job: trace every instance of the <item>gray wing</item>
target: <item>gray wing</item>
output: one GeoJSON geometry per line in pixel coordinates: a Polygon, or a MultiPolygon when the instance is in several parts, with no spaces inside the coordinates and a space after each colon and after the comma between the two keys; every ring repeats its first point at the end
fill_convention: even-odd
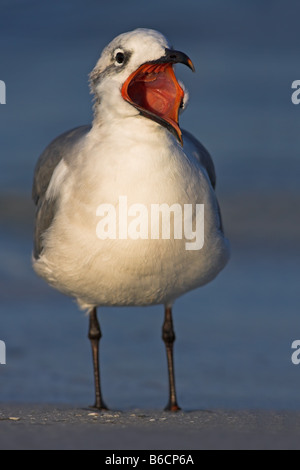
{"type": "Polygon", "coordinates": [[[216,185],[216,176],[214,164],[212,158],[207,150],[192,134],[185,130],[182,131],[183,139],[183,140],[192,143],[195,148],[197,152],[197,156],[201,164],[205,169],[206,170],[210,180],[213,188],[215,189],[216,185]]]}
{"type": "Polygon", "coordinates": [[[50,227],[56,212],[56,201],[46,199],[45,196],[55,169],[62,159],[68,154],[70,154],[75,145],[90,131],[91,126],[86,125],[70,130],[53,140],[41,155],[38,161],[35,169],[32,196],[37,207],[36,212],[34,239],[34,257],[38,260],[43,248],[43,233],[50,227]]]}
{"type": "MultiPolygon", "coordinates": [[[[189,142],[187,143],[192,143],[196,151],[197,157],[201,164],[205,169],[207,173],[214,190],[216,187],[216,176],[215,167],[211,156],[207,150],[192,134],[185,130],[182,130],[183,140],[189,142]]],[[[217,205],[220,224],[220,229],[224,234],[224,229],[220,207],[218,202],[216,199],[217,205]]]]}

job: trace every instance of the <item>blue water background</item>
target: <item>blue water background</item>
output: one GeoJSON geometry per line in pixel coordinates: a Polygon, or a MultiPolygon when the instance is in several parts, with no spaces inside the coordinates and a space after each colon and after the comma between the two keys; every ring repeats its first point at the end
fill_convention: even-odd
{"type": "MultiPolygon", "coordinates": [[[[190,92],[190,105],[181,118],[181,125],[195,134],[208,147],[214,158],[218,176],[218,195],[223,209],[225,226],[232,245],[232,261],[215,282],[180,299],[174,307],[174,320],[177,334],[176,351],[176,368],[179,399],[184,409],[227,408],[300,409],[300,368],[291,363],[291,342],[300,338],[299,293],[299,245],[300,107],[291,104],[292,82],[300,78],[300,41],[299,28],[300,6],[298,0],[253,0],[249,1],[227,0],[118,1],[74,0],[70,1],[0,0],[0,79],[5,81],[7,89],[7,105],[0,105],[0,338],[7,344],[7,366],[0,366],[0,402],[61,402],[86,405],[93,401],[92,371],[89,344],[86,338],[88,322],[73,301],[52,290],[32,272],[30,265],[33,214],[30,198],[33,169],[39,154],[52,139],[63,131],[92,120],[92,108],[87,79],[103,48],[116,34],[139,27],[150,27],[163,32],[175,47],[187,53],[193,59],[197,72],[193,74],[181,65],[176,71],[190,92]]],[[[103,337],[101,344],[103,390],[107,403],[114,408],[162,408],[167,401],[167,380],[164,348],[161,340],[162,308],[103,309],[100,315],[103,337]]]]}

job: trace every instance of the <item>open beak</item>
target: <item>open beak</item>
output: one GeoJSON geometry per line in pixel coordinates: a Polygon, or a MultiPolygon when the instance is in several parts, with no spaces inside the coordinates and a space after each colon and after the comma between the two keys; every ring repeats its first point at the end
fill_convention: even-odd
{"type": "Polygon", "coordinates": [[[177,80],[173,68],[173,64],[182,63],[188,66],[193,71],[195,71],[193,64],[187,55],[181,52],[169,49],[166,49],[165,55],[157,60],[143,64],[134,72],[130,75],[123,85],[121,91],[122,97],[129,103],[139,110],[142,115],[149,118],[165,127],[183,144],[181,131],[179,125],[178,117],[180,108],[183,102],[184,92],[177,80]]]}

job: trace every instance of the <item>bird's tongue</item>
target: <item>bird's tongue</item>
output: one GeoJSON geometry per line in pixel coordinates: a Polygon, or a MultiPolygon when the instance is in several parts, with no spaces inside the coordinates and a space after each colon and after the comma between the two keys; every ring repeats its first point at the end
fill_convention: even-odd
{"type": "Polygon", "coordinates": [[[153,114],[162,118],[174,127],[178,127],[178,117],[179,109],[183,99],[184,93],[177,81],[171,64],[146,64],[142,66],[127,79],[122,88],[122,97],[128,101],[139,109],[148,111],[153,114]]]}

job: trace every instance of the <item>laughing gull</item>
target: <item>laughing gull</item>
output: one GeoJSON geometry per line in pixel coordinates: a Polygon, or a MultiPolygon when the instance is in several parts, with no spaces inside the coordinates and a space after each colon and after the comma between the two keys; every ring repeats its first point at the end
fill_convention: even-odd
{"type": "Polygon", "coordinates": [[[82,126],[65,133],[57,138],[45,149],[36,166],[33,189],[33,197],[37,207],[33,261],[34,270],[52,286],[77,300],[80,307],[88,312],[90,320],[89,335],[92,346],[96,399],[95,409],[106,409],[101,393],[99,359],[99,342],[102,335],[97,316],[97,306],[140,306],[161,305],[165,307],[163,338],[166,347],[169,379],[169,401],[166,409],[175,411],[180,409],[177,403],[174,374],[173,353],[174,333],[172,317],[172,306],[178,297],[213,280],[225,266],[229,258],[229,244],[224,235],[219,207],[215,193],[216,178],[213,162],[207,150],[189,133],[179,128],[178,113],[185,107],[187,94],[182,83],[177,81],[174,71],[174,64],[182,63],[194,70],[192,62],[187,55],[171,48],[165,37],[156,31],[147,29],[138,29],[116,37],[104,50],[90,76],[91,89],[94,96],[94,119],[91,126],[82,126]],[[202,221],[203,241],[198,247],[188,247],[188,242],[199,232],[185,230],[182,235],[182,226],[175,221],[175,213],[179,206],[179,210],[192,207],[189,213],[197,220],[198,209],[202,221]],[[160,209],[156,224],[162,224],[163,209],[169,208],[169,237],[162,233],[163,228],[147,224],[153,208],[160,209]],[[136,231],[130,234],[123,230],[132,221],[136,231]],[[204,208],[202,220],[200,208],[204,208]]]}

